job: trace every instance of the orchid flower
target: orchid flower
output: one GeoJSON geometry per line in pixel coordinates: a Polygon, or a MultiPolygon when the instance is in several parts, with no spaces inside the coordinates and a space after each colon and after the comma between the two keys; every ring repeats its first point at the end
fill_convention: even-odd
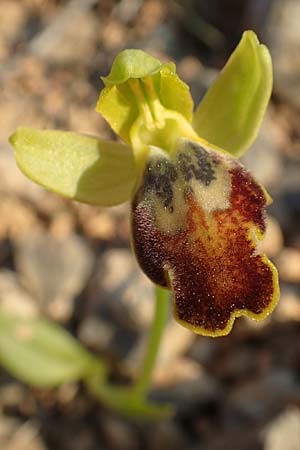
{"type": "Polygon", "coordinates": [[[176,68],[173,62],[162,64],[159,60],[140,50],[124,50],[115,58],[109,76],[102,78],[105,86],[100,95],[96,108],[125,143],[111,142],[72,132],[19,128],[11,138],[18,166],[32,180],[50,190],[75,200],[101,206],[113,206],[131,200],[132,246],[142,270],[155,284],[172,291],[174,302],[174,315],[178,322],[199,334],[210,336],[221,336],[229,333],[236,317],[244,315],[256,320],[264,319],[275,307],[279,294],[277,272],[272,263],[258,250],[258,241],[263,238],[265,231],[265,209],[271,200],[266,191],[236,159],[247,150],[257,135],[270,97],[272,85],[272,62],[267,48],[260,44],[254,32],[246,31],[237,47],[195,111],[188,86],[176,75],[176,68]]]}

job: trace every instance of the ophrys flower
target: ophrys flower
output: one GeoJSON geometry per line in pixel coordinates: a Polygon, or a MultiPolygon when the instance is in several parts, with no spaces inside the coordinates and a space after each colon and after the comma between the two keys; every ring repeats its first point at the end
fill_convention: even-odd
{"type": "Polygon", "coordinates": [[[218,336],[228,334],[236,317],[246,315],[260,321],[273,310],[279,295],[277,272],[271,262],[257,250],[257,241],[263,238],[265,230],[265,207],[270,201],[268,194],[236,159],[250,146],[257,134],[271,93],[272,79],[271,59],[265,46],[260,45],[254,33],[248,30],[245,34],[223,70],[193,114],[193,102],[187,85],[178,77],[174,63],[164,64],[140,50],[125,50],[116,57],[109,75],[103,79],[105,85],[96,108],[126,144],[103,141],[95,138],[63,131],[41,131],[25,128],[18,129],[11,139],[16,151],[17,162],[22,171],[36,182],[58,193],[76,200],[103,206],[115,205],[131,199],[132,205],[132,243],[140,266],[153,282],[173,290],[175,318],[181,323],[199,334],[218,336]]]}

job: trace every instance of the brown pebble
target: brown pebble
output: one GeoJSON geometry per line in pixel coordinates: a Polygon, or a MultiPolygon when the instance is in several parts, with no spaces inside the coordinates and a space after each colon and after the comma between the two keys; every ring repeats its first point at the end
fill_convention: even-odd
{"type": "Polygon", "coordinates": [[[296,283],[300,281],[300,250],[295,249],[291,248],[284,248],[280,254],[277,260],[277,265],[281,279],[285,281],[290,282],[296,283]]]}

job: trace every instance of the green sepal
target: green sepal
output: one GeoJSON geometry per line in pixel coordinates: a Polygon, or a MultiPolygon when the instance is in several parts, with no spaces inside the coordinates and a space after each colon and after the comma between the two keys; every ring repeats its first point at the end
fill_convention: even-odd
{"type": "Polygon", "coordinates": [[[43,319],[39,318],[24,319],[1,311],[0,316],[0,363],[12,374],[23,381],[32,385],[42,387],[56,387],[63,383],[78,380],[87,376],[92,371],[93,373],[97,372],[99,377],[105,370],[104,366],[84,349],[73,337],[62,328],[43,319]]]}
{"type": "Polygon", "coordinates": [[[9,139],[15,150],[16,161],[19,167],[25,175],[35,182],[48,189],[66,197],[82,202],[102,206],[113,206],[124,202],[130,199],[136,178],[134,157],[130,147],[121,143],[110,142],[71,132],[48,130],[37,130],[30,128],[20,127],[9,139]]]}
{"type": "Polygon", "coordinates": [[[171,62],[164,64],[141,50],[125,50],[116,57],[109,75],[102,78],[104,82],[105,86],[101,93],[95,110],[100,113],[110,125],[114,131],[128,143],[132,143],[130,131],[133,125],[143,111],[142,102],[148,103],[151,110],[151,103],[155,98],[162,107],[161,112],[161,117],[157,119],[164,120],[163,110],[165,109],[178,112],[191,123],[193,110],[193,101],[188,86],[177,76],[175,64],[171,62]],[[131,80],[140,80],[141,84],[140,91],[144,97],[137,96],[131,80]],[[149,80],[151,83],[152,89],[149,88],[149,80]]]}
{"type": "Polygon", "coordinates": [[[198,134],[209,142],[229,152],[235,156],[239,156],[247,150],[257,136],[270,98],[272,87],[272,62],[268,49],[259,43],[256,34],[252,31],[245,31],[240,42],[218,77],[208,91],[194,114],[194,127],[198,134]]]}
{"type": "Polygon", "coordinates": [[[112,65],[111,71],[107,77],[101,77],[105,85],[110,85],[121,84],[132,78],[142,78],[153,75],[161,69],[162,63],[157,59],[143,51],[138,49],[128,49],[119,53],[116,57],[112,65]]]}

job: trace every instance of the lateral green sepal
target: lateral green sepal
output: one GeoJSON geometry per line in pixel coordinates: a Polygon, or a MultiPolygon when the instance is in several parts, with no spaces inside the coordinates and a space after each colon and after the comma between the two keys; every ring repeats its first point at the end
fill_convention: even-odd
{"type": "Polygon", "coordinates": [[[130,147],[119,143],[102,140],[92,137],[71,132],[48,130],[38,130],[21,126],[10,138],[10,143],[14,146],[16,160],[19,167],[26,176],[38,184],[61,195],[82,202],[102,206],[113,206],[124,202],[130,199],[136,178],[134,156],[130,147]]]}

